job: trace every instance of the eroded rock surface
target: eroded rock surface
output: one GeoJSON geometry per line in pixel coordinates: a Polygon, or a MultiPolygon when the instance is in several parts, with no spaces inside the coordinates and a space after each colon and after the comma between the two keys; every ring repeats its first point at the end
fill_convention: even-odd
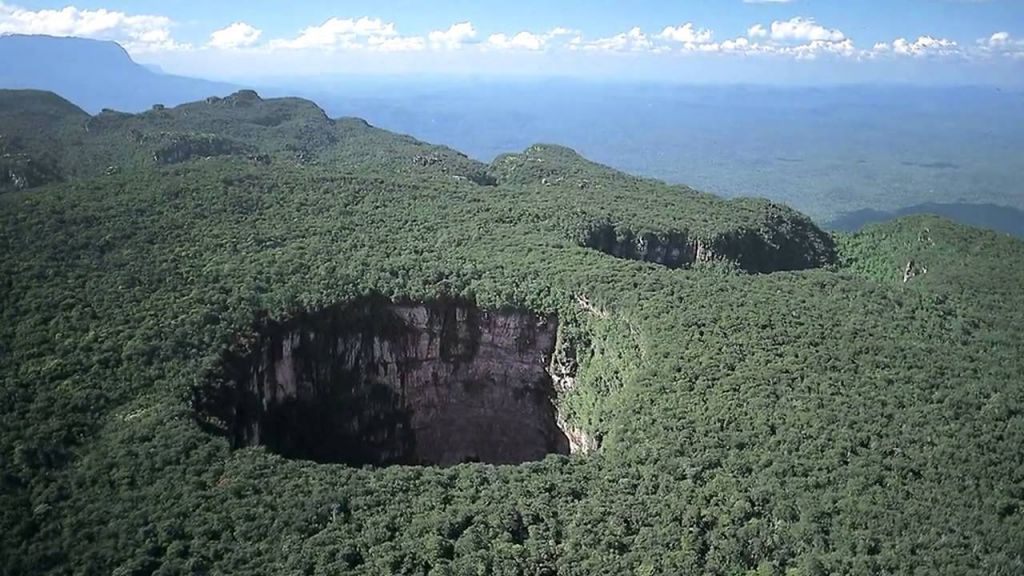
{"type": "Polygon", "coordinates": [[[583,240],[583,245],[619,258],[655,263],[671,268],[688,268],[700,263],[731,261],[742,270],[753,273],[767,273],[786,270],[799,270],[823,266],[835,261],[834,243],[826,234],[808,224],[795,230],[779,230],[773,231],[739,229],[732,233],[722,234],[710,239],[704,239],[677,232],[660,233],[635,231],[605,223],[592,226],[583,240]]]}
{"type": "Polygon", "coordinates": [[[154,152],[153,159],[160,164],[175,164],[197,158],[230,155],[236,153],[248,151],[250,148],[222,137],[210,134],[175,134],[169,136],[169,142],[154,152]]]}
{"type": "Polygon", "coordinates": [[[553,402],[555,392],[548,368],[557,333],[557,320],[522,311],[488,311],[462,301],[399,304],[372,300],[302,315],[283,323],[268,323],[260,328],[248,354],[227,356],[223,376],[196,394],[196,406],[202,419],[221,428],[236,446],[264,445],[285,456],[328,462],[358,464],[453,464],[470,461],[506,464],[542,459],[547,453],[569,453],[569,440],[560,427],[553,402]]]}
{"type": "Polygon", "coordinates": [[[60,176],[50,164],[37,161],[23,154],[0,153],[0,192],[25,189],[51,182],[60,181],[60,176]]]}

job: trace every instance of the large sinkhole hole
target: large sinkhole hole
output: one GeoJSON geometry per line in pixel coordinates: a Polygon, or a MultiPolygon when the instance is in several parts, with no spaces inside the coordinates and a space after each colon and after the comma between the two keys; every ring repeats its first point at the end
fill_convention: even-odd
{"type": "Polygon", "coordinates": [[[243,352],[226,352],[221,371],[195,393],[195,407],[200,421],[228,436],[234,447],[262,445],[284,457],[358,465],[425,464],[446,465],[468,462],[511,464],[541,459],[549,453],[568,454],[569,442],[556,414],[554,385],[548,369],[559,326],[556,317],[544,317],[522,310],[485,310],[468,301],[438,301],[423,303],[395,303],[380,299],[367,299],[350,304],[301,313],[287,321],[261,323],[243,352]]]}

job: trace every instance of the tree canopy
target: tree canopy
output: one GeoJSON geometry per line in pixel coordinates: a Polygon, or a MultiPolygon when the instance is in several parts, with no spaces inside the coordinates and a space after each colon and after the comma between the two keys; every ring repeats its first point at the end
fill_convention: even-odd
{"type": "Polygon", "coordinates": [[[792,210],[760,199],[724,200],[686,188],[633,177],[584,160],[569,150],[542,144],[484,165],[451,150],[373,128],[358,119],[331,120],[311,103],[295,99],[264,100],[252,92],[135,115],[106,112],[90,117],[50,94],[0,92],[0,140],[5,160],[46,164],[46,176],[17,187],[8,167],[0,201],[0,573],[271,574],[1014,574],[1024,571],[1024,243],[933,217],[911,217],[833,238],[792,210]],[[259,317],[281,318],[370,295],[403,301],[458,296],[488,307],[518,306],[564,318],[564,336],[581,344],[577,387],[559,400],[567,417],[601,443],[593,452],[512,466],[354,467],[286,459],[261,448],[231,449],[226,439],[203,430],[192,412],[191,395],[259,317]],[[719,242],[742,237],[738,250],[675,269],[603,253],[581,240],[596,222],[622,230],[719,242]],[[801,270],[747,272],[736,258],[774,258],[780,252],[806,254],[801,270]]]}

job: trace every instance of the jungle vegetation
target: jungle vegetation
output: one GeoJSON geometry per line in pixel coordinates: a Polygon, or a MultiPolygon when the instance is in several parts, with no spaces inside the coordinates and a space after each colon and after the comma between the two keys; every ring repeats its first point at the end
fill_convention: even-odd
{"type": "Polygon", "coordinates": [[[924,215],[873,225],[854,235],[828,235],[788,207],[756,199],[725,200],[681,186],[633,177],[584,160],[568,149],[541,144],[489,164],[348,118],[332,120],[310,102],[294,99],[265,100],[251,92],[133,115],[109,111],[91,116],[48,92],[0,92],[0,574],[641,574],[1020,574],[1024,560],[1024,242],[924,215]],[[281,318],[367,296],[407,301],[457,296],[490,307],[516,306],[559,316],[580,353],[577,387],[560,400],[567,418],[601,442],[597,450],[513,466],[490,465],[358,467],[287,459],[258,447],[232,450],[226,438],[203,430],[192,411],[192,393],[259,318],[281,318]],[[782,251],[804,255],[793,271],[744,266],[726,255],[676,268],[612,256],[584,245],[585,232],[606,223],[629,239],[644,233],[713,243],[738,238],[769,260],[782,251]]]}

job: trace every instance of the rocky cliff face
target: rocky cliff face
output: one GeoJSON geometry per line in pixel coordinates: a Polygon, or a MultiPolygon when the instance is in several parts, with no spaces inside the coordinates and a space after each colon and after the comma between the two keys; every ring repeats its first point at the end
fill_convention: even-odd
{"type": "Polygon", "coordinates": [[[369,301],[299,316],[285,323],[269,323],[259,329],[249,354],[226,357],[224,373],[218,381],[196,393],[196,406],[202,419],[219,424],[237,446],[264,445],[284,456],[350,464],[427,464],[448,465],[469,461],[516,463],[540,459],[549,453],[569,453],[569,439],[560,428],[553,401],[555,392],[548,369],[557,331],[557,320],[521,311],[487,311],[466,302],[449,301],[407,304],[369,301]]]}
{"type": "Polygon", "coordinates": [[[608,223],[591,228],[584,241],[584,245],[616,257],[655,263],[674,268],[687,267],[697,262],[714,260],[716,255],[710,247],[697,240],[691,240],[685,235],[676,233],[666,234],[643,233],[637,234],[630,230],[617,229],[608,223]]]}
{"type": "Polygon", "coordinates": [[[807,229],[794,232],[788,229],[767,227],[761,230],[743,229],[709,238],[695,238],[679,232],[656,233],[652,232],[637,232],[603,222],[590,228],[583,241],[583,245],[616,257],[659,264],[671,268],[687,268],[699,263],[718,261],[731,261],[746,272],[757,273],[806,269],[827,265],[835,260],[835,247],[830,237],[808,223],[807,229]]]}

